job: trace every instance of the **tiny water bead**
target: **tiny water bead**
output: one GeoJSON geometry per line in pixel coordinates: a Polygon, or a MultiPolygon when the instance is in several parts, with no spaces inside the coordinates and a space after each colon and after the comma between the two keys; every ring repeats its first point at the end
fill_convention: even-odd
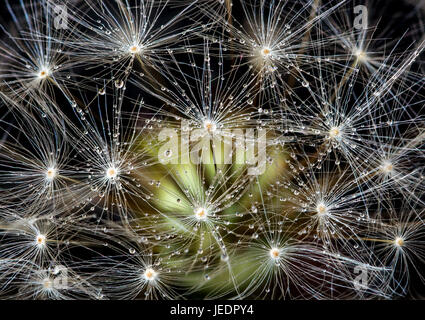
{"type": "Polygon", "coordinates": [[[164,152],[164,155],[167,157],[171,157],[172,155],[172,150],[168,149],[164,152]]]}
{"type": "Polygon", "coordinates": [[[122,88],[123,88],[124,84],[124,82],[125,81],[121,80],[117,79],[119,80],[115,80],[115,87],[119,89],[122,88]]]}

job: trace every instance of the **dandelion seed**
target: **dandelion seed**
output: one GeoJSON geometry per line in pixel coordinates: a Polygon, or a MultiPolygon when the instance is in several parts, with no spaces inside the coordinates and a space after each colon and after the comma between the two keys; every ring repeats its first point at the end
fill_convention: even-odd
{"type": "Polygon", "coordinates": [[[272,50],[271,49],[267,47],[263,47],[261,50],[261,55],[264,56],[262,57],[266,59],[270,57],[272,53],[272,50]]]}
{"type": "Polygon", "coordinates": [[[209,120],[205,120],[204,123],[204,127],[207,131],[207,132],[211,134],[215,132],[217,128],[217,126],[213,121],[209,120]]]}
{"type": "Polygon", "coordinates": [[[335,139],[340,138],[341,134],[340,128],[338,127],[332,127],[329,131],[329,136],[331,139],[335,139]]]}
{"type": "Polygon", "coordinates": [[[38,74],[38,78],[43,79],[47,78],[50,74],[51,72],[48,68],[44,68],[40,70],[38,74]]]}
{"type": "Polygon", "coordinates": [[[51,181],[56,177],[57,173],[57,169],[52,167],[53,168],[49,168],[46,172],[46,180],[51,181]]]}
{"type": "Polygon", "coordinates": [[[355,57],[356,55],[357,61],[358,61],[362,63],[366,62],[368,60],[368,56],[366,52],[360,49],[357,49],[354,53],[355,57]]]}
{"type": "Polygon", "coordinates": [[[404,244],[404,239],[400,237],[397,237],[394,241],[395,245],[399,247],[403,246],[404,244]]]}
{"type": "Polygon", "coordinates": [[[46,278],[42,280],[42,285],[44,290],[51,290],[53,287],[53,283],[52,279],[48,278],[46,278]]]}
{"type": "Polygon", "coordinates": [[[106,170],[106,177],[110,180],[116,179],[117,178],[119,174],[119,170],[118,169],[114,167],[111,167],[106,170]]]}
{"type": "Polygon", "coordinates": [[[196,209],[194,211],[196,219],[202,221],[207,219],[208,217],[208,213],[206,209],[201,207],[196,209]]]}
{"type": "Polygon", "coordinates": [[[41,234],[40,234],[36,236],[36,245],[40,248],[44,247],[46,243],[46,236],[41,234]]]}
{"type": "Polygon", "coordinates": [[[317,206],[316,210],[318,215],[321,216],[323,216],[327,214],[328,212],[328,210],[325,204],[321,203],[320,202],[317,206]]]}
{"type": "Polygon", "coordinates": [[[276,260],[277,259],[280,257],[280,250],[277,248],[273,248],[270,250],[270,254],[271,258],[276,260]]]}
{"type": "Polygon", "coordinates": [[[155,280],[157,276],[157,273],[154,269],[150,268],[149,268],[144,272],[144,276],[147,281],[153,281],[155,280]]]}
{"type": "Polygon", "coordinates": [[[140,52],[141,51],[141,47],[137,45],[133,45],[129,47],[129,52],[133,54],[136,54],[140,52]]]}
{"type": "Polygon", "coordinates": [[[390,161],[386,160],[385,160],[381,166],[381,168],[382,172],[386,174],[390,174],[394,170],[394,166],[390,161]]]}

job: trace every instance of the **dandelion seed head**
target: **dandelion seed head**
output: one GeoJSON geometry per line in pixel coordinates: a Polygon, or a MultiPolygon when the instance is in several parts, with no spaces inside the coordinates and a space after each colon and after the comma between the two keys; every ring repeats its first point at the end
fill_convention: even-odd
{"type": "MultiPolygon", "coordinates": [[[[173,299],[258,299],[309,299],[390,298],[409,294],[410,274],[415,271],[425,283],[422,265],[424,258],[423,197],[424,193],[423,56],[425,41],[399,50],[388,40],[383,47],[375,46],[380,25],[359,31],[339,15],[345,15],[344,1],[298,3],[294,1],[239,1],[234,10],[230,0],[212,0],[105,1],[89,0],[84,8],[77,4],[67,10],[73,30],[58,33],[49,8],[34,1],[22,0],[19,12],[8,5],[16,28],[1,27],[6,33],[0,42],[1,104],[8,109],[0,124],[2,131],[0,162],[0,245],[2,287],[0,297],[16,298],[173,299]],[[363,290],[352,290],[357,265],[367,268],[368,286],[363,290]],[[164,154],[168,162],[157,161],[164,154]]],[[[405,33],[401,46],[412,40],[410,33],[405,33]]]]}

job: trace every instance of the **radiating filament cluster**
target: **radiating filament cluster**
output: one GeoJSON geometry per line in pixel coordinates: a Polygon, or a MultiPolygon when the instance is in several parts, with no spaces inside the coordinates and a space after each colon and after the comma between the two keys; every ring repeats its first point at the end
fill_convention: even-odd
{"type": "Polygon", "coordinates": [[[8,1],[6,19],[0,31],[0,298],[13,299],[393,299],[421,297],[425,291],[425,48],[424,11],[408,1],[398,1],[400,8],[382,5],[385,0],[368,1],[368,26],[359,26],[353,1],[195,0],[107,0],[66,1],[67,15],[59,26],[52,0],[8,1]],[[367,275],[367,284],[359,284],[359,271],[367,275]]]}

